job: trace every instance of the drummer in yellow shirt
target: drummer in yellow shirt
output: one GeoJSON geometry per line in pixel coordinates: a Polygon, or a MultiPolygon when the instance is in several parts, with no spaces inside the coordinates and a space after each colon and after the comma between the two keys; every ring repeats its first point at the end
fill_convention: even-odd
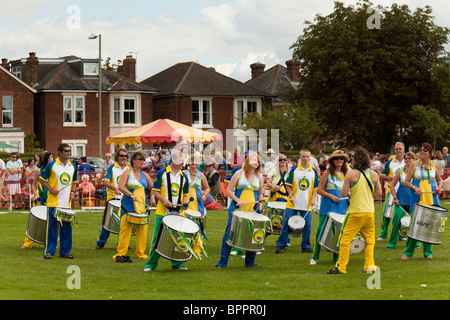
{"type": "Polygon", "coordinates": [[[350,190],[350,204],[346,214],[339,239],[339,258],[334,269],[327,272],[329,274],[343,274],[348,273],[346,269],[349,261],[350,249],[350,243],[359,231],[366,241],[364,271],[370,273],[375,271],[374,258],[375,231],[374,218],[374,197],[381,195],[381,186],[378,175],[370,169],[370,163],[367,151],[361,147],[356,147],[353,159],[353,165],[355,169],[350,171],[345,177],[341,193],[343,197],[348,196],[350,190]]]}

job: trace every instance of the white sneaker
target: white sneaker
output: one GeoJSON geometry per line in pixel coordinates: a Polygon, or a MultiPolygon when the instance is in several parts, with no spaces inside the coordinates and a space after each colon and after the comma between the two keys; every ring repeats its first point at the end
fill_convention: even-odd
{"type": "Polygon", "coordinates": [[[237,255],[237,252],[236,251],[232,251],[231,250],[230,255],[237,255]]]}
{"type": "Polygon", "coordinates": [[[313,259],[310,260],[310,265],[317,265],[317,260],[313,259]]]}
{"type": "Polygon", "coordinates": [[[149,272],[153,270],[149,267],[145,268],[144,267],[144,272],[149,272]]]}
{"type": "Polygon", "coordinates": [[[184,271],[189,269],[185,266],[181,266],[178,268],[174,270],[184,270],[184,271]]]}
{"type": "Polygon", "coordinates": [[[376,272],[377,268],[377,266],[373,265],[371,266],[369,266],[366,271],[367,274],[371,274],[375,272],[376,272]]]}

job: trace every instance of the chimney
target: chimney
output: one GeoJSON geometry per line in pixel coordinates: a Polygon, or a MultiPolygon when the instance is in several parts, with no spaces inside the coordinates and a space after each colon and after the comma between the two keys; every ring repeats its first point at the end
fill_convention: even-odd
{"type": "Polygon", "coordinates": [[[291,60],[286,61],[287,70],[287,74],[289,78],[292,82],[299,82],[299,76],[300,66],[300,62],[296,60],[291,59],[291,60]]]}
{"type": "Polygon", "coordinates": [[[35,85],[38,81],[38,64],[39,62],[35,52],[30,52],[26,62],[26,83],[30,85],[35,85]]]}
{"type": "Polygon", "coordinates": [[[9,71],[10,70],[10,66],[7,58],[2,58],[1,62],[1,66],[7,70],[9,71]]]}
{"type": "Polygon", "coordinates": [[[136,81],[136,60],[132,55],[128,55],[123,61],[123,65],[122,74],[123,76],[133,80],[134,81],[136,81]]]}
{"type": "Polygon", "coordinates": [[[252,78],[253,79],[264,73],[265,64],[257,62],[250,65],[252,78]]]}

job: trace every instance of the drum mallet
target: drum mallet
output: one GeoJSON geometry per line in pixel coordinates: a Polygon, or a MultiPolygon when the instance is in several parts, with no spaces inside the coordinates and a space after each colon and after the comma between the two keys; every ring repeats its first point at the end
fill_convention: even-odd
{"type": "Polygon", "coordinates": [[[267,199],[262,199],[262,200],[251,202],[245,203],[241,205],[244,206],[251,204],[254,204],[262,202],[267,202],[267,199]]]}
{"type": "Polygon", "coordinates": [[[194,197],[190,197],[188,202],[183,204],[174,204],[174,206],[186,208],[188,208],[189,203],[193,201],[194,201],[194,197]]]}

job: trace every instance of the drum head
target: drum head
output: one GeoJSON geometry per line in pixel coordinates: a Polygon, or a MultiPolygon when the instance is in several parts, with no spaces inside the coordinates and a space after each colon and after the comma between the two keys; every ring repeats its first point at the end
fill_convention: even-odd
{"type": "Polygon", "coordinates": [[[121,206],[121,201],[119,200],[110,200],[108,203],[109,205],[120,208],[121,206]]]}
{"type": "Polygon", "coordinates": [[[267,207],[274,208],[281,210],[285,210],[286,208],[287,202],[277,201],[269,201],[271,202],[267,202],[267,207]]]}
{"type": "Polygon", "coordinates": [[[341,225],[344,222],[345,214],[340,214],[332,212],[329,212],[329,217],[333,220],[339,222],[341,225]]]}
{"type": "Polygon", "coordinates": [[[293,229],[303,229],[305,225],[305,219],[300,216],[296,215],[297,216],[292,216],[288,221],[288,226],[293,229]]]}
{"type": "Polygon", "coordinates": [[[43,220],[47,220],[47,207],[45,206],[35,206],[31,208],[30,211],[31,214],[39,219],[43,220]]]}
{"type": "Polygon", "coordinates": [[[441,207],[437,205],[427,205],[419,203],[415,203],[416,206],[420,206],[430,210],[438,211],[443,212],[447,212],[449,211],[445,208],[441,207]]]}
{"type": "Polygon", "coordinates": [[[174,215],[170,215],[168,216],[164,216],[162,220],[163,223],[168,227],[176,231],[179,231],[185,233],[191,234],[195,233],[199,231],[199,228],[197,224],[191,220],[187,218],[179,216],[174,215]]]}
{"type": "Polygon", "coordinates": [[[184,212],[187,216],[198,219],[201,219],[202,215],[200,211],[188,210],[184,210],[184,212]]]}
{"type": "Polygon", "coordinates": [[[61,212],[67,215],[76,215],[76,213],[70,209],[66,208],[56,208],[56,212],[61,212]]]}
{"type": "Polygon", "coordinates": [[[261,221],[265,222],[266,221],[270,221],[270,219],[268,217],[258,213],[249,211],[234,211],[233,214],[240,218],[243,218],[248,219],[254,221],[261,221]]]}
{"type": "Polygon", "coordinates": [[[134,212],[128,212],[127,214],[133,217],[141,218],[145,218],[149,216],[148,215],[144,213],[145,214],[142,214],[134,212]]]}

